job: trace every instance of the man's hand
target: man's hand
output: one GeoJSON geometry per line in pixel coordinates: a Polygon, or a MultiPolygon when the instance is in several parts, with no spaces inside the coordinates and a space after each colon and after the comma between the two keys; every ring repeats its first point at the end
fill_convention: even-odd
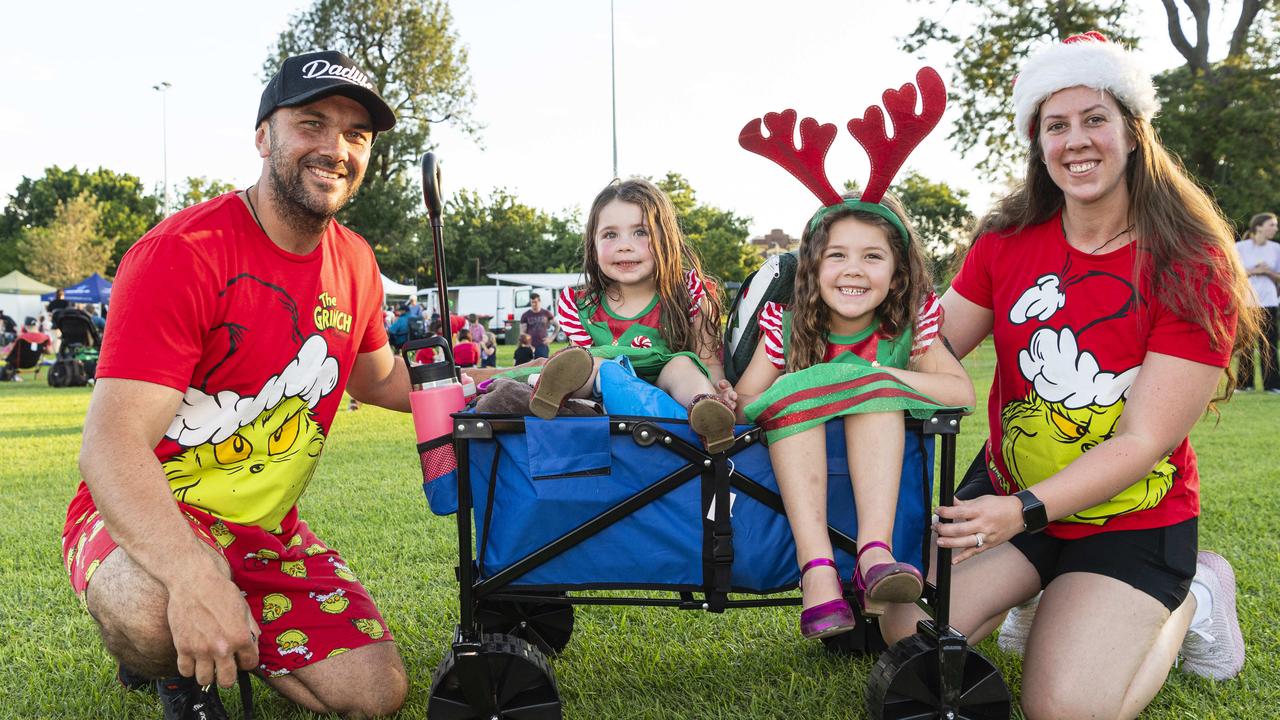
{"type": "Polygon", "coordinates": [[[169,588],[169,601],[167,611],[170,631],[177,654],[177,664],[180,675],[195,678],[200,685],[216,684],[225,688],[235,684],[238,669],[248,670],[257,667],[259,660],[257,641],[260,630],[238,588],[215,568],[169,588]]]}

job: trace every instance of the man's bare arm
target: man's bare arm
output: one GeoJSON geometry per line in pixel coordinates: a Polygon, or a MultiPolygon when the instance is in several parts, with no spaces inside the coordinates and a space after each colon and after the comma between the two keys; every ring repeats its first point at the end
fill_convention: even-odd
{"type": "Polygon", "coordinates": [[[106,378],[97,381],[85,423],[84,437],[79,460],[81,474],[113,539],[136,563],[164,586],[169,594],[169,619],[180,672],[207,684],[216,680],[226,687],[234,682],[237,664],[246,669],[257,664],[257,650],[249,635],[258,631],[236,586],[228,579],[225,565],[196,537],[178,507],[154,450],[174,416],[183,395],[172,388],[141,381],[106,378]]]}

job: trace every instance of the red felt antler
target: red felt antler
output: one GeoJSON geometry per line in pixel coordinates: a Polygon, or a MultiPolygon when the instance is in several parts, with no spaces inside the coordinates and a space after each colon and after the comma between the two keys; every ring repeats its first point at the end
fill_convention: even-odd
{"type": "Polygon", "coordinates": [[[861,197],[862,202],[878,203],[908,156],[936,125],[942,117],[946,102],[946,92],[941,78],[932,67],[924,67],[916,74],[916,87],[909,83],[897,90],[889,89],[883,95],[884,106],[893,122],[894,135],[891,140],[887,135],[883,114],[879,106],[869,106],[863,117],[851,119],[847,126],[849,131],[863,147],[869,156],[871,167],[870,177],[861,197]],[[917,85],[922,99],[921,113],[915,113],[917,85]]]}
{"type": "Polygon", "coordinates": [[[779,113],[766,113],[762,122],[770,134],[767,138],[762,135],[761,119],[757,118],[748,122],[740,132],[739,143],[745,149],[770,159],[788,171],[805,185],[826,206],[841,203],[841,198],[829,182],[824,169],[825,156],[834,141],[837,131],[835,124],[819,124],[814,118],[806,117],[800,122],[800,144],[797,148],[793,142],[797,112],[791,108],[779,113]]]}

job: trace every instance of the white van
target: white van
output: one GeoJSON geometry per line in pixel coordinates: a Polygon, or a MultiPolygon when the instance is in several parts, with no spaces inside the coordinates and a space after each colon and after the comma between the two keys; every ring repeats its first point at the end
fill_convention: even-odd
{"type": "MultiPolygon", "coordinates": [[[[453,314],[465,317],[473,313],[497,336],[499,343],[515,344],[515,339],[519,332],[519,318],[530,309],[530,295],[534,292],[539,293],[544,308],[552,308],[553,291],[547,289],[513,285],[486,285],[482,286],[458,286],[449,288],[450,309],[453,314]],[[510,337],[503,341],[508,332],[512,333],[510,337]]],[[[428,288],[418,292],[419,301],[428,317],[433,313],[439,313],[436,288],[428,288]]]]}

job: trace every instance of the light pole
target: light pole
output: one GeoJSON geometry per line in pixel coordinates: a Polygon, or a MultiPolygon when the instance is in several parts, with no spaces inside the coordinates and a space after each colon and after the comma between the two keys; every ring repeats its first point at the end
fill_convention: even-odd
{"type": "Polygon", "coordinates": [[[614,1],[610,1],[610,29],[611,51],[611,85],[612,107],[612,128],[613,150],[613,177],[618,178],[617,139],[616,120],[617,116],[616,109],[616,70],[614,28],[614,1]]]}
{"type": "Polygon", "coordinates": [[[161,93],[162,97],[162,141],[163,167],[163,201],[162,214],[167,216],[168,212],[169,196],[169,188],[167,180],[167,90],[171,87],[171,83],[162,80],[160,83],[153,86],[153,89],[161,93]]]}

